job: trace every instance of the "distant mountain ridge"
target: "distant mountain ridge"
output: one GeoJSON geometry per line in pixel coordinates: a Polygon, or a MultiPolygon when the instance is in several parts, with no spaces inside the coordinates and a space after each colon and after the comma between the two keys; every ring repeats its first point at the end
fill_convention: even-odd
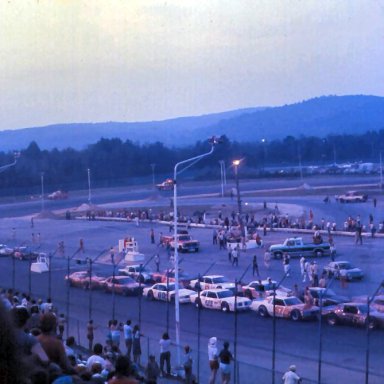
{"type": "Polygon", "coordinates": [[[183,117],[161,121],[141,122],[116,122],[94,123],[64,124],[28,128],[17,130],[0,131],[0,151],[6,151],[26,148],[31,141],[35,141],[41,149],[64,148],[69,147],[80,149],[96,142],[101,138],[119,138],[124,141],[128,139],[133,142],[143,144],[159,141],[170,147],[179,147],[195,143],[200,140],[204,140],[210,136],[225,134],[229,139],[241,142],[258,141],[263,138],[269,140],[283,138],[289,135],[294,136],[315,136],[322,137],[331,134],[359,134],[371,130],[384,129],[384,97],[375,96],[355,95],[357,96],[324,96],[293,104],[276,107],[256,107],[192,117],[183,117]]]}

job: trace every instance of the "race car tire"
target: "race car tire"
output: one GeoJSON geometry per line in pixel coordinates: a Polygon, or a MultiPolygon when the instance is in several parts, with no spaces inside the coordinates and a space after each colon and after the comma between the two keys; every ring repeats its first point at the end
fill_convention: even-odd
{"type": "Polygon", "coordinates": [[[282,252],[275,252],[274,254],[273,252],[273,257],[276,259],[282,259],[282,252]]]}
{"type": "Polygon", "coordinates": [[[336,326],[339,322],[339,321],[336,315],[332,314],[330,314],[327,318],[327,324],[331,326],[336,326]]]}
{"type": "Polygon", "coordinates": [[[84,290],[88,290],[90,285],[89,286],[89,282],[87,282],[83,284],[82,287],[84,290]]]}
{"type": "Polygon", "coordinates": [[[224,302],[225,303],[222,303],[221,307],[221,311],[226,313],[230,312],[230,309],[228,303],[224,302]]]}
{"type": "Polygon", "coordinates": [[[153,291],[150,290],[150,292],[149,290],[147,296],[148,300],[154,300],[154,296],[153,291]]]}
{"type": "Polygon", "coordinates": [[[324,253],[323,250],[317,249],[319,250],[315,250],[315,252],[314,250],[315,256],[320,258],[323,257],[324,253]]]}
{"type": "Polygon", "coordinates": [[[175,295],[172,295],[170,298],[170,302],[173,304],[175,304],[175,295]]]}
{"type": "Polygon", "coordinates": [[[264,317],[264,318],[269,316],[267,308],[263,305],[261,306],[260,306],[258,310],[258,314],[262,317],[264,317]]]}
{"type": "Polygon", "coordinates": [[[199,248],[195,248],[195,251],[196,253],[199,252],[199,248]]]}
{"type": "Polygon", "coordinates": [[[302,317],[300,311],[296,309],[292,311],[290,316],[292,321],[297,321],[301,320],[302,317]]]}

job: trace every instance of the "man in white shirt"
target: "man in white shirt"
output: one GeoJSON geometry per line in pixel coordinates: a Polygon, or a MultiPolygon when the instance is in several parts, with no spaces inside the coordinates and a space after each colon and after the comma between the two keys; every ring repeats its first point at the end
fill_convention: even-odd
{"type": "Polygon", "coordinates": [[[103,348],[101,344],[100,343],[96,343],[93,349],[93,355],[89,357],[86,363],[86,366],[88,370],[92,370],[91,369],[94,363],[100,363],[102,367],[102,369],[105,369],[106,367],[106,362],[104,358],[102,356],[103,348]]]}
{"type": "Polygon", "coordinates": [[[295,365],[291,365],[288,371],[284,373],[284,374],[282,378],[284,384],[294,384],[301,383],[302,379],[296,374],[296,367],[295,365]]]}
{"type": "Polygon", "coordinates": [[[123,327],[123,331],[124,335],[125,343],[127,350],[127,355],[130,359],[131,358],[131,354],[133,338],[131,323],[131,320],[127,320],[123,327]]]}

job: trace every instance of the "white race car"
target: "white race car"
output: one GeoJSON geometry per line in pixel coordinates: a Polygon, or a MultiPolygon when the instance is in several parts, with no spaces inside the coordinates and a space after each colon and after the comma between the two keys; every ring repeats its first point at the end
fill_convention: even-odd
{"type": "Polygon", "coordinates": [[[235,286],[235,283],[231,282],[229,282],[227,278],[226,278],[222,275],[208,275],[200,277],[200,281],[196,279],[190,281],[190,287],[195,290],[199,289],[204,290],[208,289],[223,288],[227,289],[234,290],[235,286]]]}
{"type": "MultiPolygon", "coordinates": [[[[275,317],[287,318],[296,321],[306,319],[315,318],[319,313],[319,307],[312,305],[313,306],[308,306],[295,296],[285,297],[287,296],[275,296],[275,317]]],[[[251,307],[251,310],[258,312],[259,315],[263,317],[273,316],[274,299],[272,295],[262,300],[253,300],[251,307]]]]}
{"type": "Polygon", "coordinates": [[[220,310],[224,312],[235,312],[235,301],[236,305],[237,311],[244,310],[248,310],[252,302],[250,299],[243,297],[235,297],[232,291],[225,289],[209,289],[207,290],[203,290],[200,294],[194,293],[190,298],[191,302],[197,307],[207,308],[212,309],[216,309],[220,310]]]}
{"type": "MultiPolygon", "coordinates": [[[[150,300],[157,300],[175,302],[175,283],[169,283],[167,288],[167,283],[157,283],[152,286],[144,288],[143,291],[143,296],[147,297],[150,300]]],[[[196,292],[190,289],[186,289],[180,286],[179,291],[179,303],[190,303],[190,296],[196,292]]]]}

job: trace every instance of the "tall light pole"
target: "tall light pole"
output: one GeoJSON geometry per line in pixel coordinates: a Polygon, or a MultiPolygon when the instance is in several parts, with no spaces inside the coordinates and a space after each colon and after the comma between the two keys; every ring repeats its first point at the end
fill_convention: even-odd
{"type": "Polygon", "coordinates": [[[44,172],[41,172],[41,212],[43,212],[45,207],[44,196],[44,172]]]}
{"type": "Polygon", "coordinates": [[[156,164],[155,163],[151,163],[150,165],[152,169],[152,184],[154,188],[155,186],[155,168],[156,164]]]}
{"type": "Polygon", "coordinates": [[[266,145],[267,141],[265,138],[262,138],[261,140],[263,151],[264,159],[263,163],[264,167],[264,171],[265,171],[267,158],[267,149],[266,145]]]}
{"type": "MultiPolygon", "coordinates": [[[[216,145],[220,142],[217,138],[213,137],[209,141],[211,148],[209,152],[193,157],[177,163],[174,167],[174,185],[173,208],[174,230],[174,239],[176,242],[177,234],[177,226],[178,222],[177,215],[177,175],[181,173],[194,164],[203,158],[212,154],[216,145]],[[186,167],[178,172],[178,167],[190,163],[191,164],[184,166],[186,167]]],[[[177,362],[179,366],[181,361],[180,350],[180,314],[179,291],[179,262],[178,249],[175,245],[174,254],[175,280],[175,327],[176,335],[177,357],[177,362]]]]}
{"type": "Polygon", "coordinates": [[[221,196],[224,197],[224,185],[226,185],[225,167],[225,163],[224,160],[221,160],[219,161],[221,173],[221,196]]]}
{"type": "Polygon", "coordinates": [[[88,204],[91,205],[91,183],[90,172],[90,168],[87,169],[88,183],[88,204]]]}
{"type": "Polygon", "coordinates": [[[243,235],[244,235],[244,231],[242,219],[242,207],[240,194],[239,179],[238,172],[238,168],[241,162],[241,160],[236,159],[238,160],[233,160],[232,165],[233,163],[235,174],[236,189],[237,195],[237,201],[239,218],[239,222],[242,234],[243,235]]]}

